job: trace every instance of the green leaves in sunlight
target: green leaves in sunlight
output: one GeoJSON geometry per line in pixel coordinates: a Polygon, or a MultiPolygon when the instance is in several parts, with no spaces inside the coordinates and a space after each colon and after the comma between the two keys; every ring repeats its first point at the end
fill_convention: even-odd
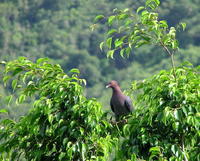
{"type": "MultiPolygon", "coordinates": [[[[135,111],[130,115],[124,118],[124,124],[120,125],[107,121],[107,114],[102,112],[101,105],[94,99],[86,99],[83,95],[82,80],[78,78],[79,73],[79,69],[71,69],[69,72],[71,76],[65,74],[59,65],[47,63],[49,62],[42,58],[34,63],[25,58],[18,58],[20,59],[6,63],[4,75],[6,77],[10,76],[10,79],[15,81],[8,81],[14,89],[20,93],[15,103],[21,103],[33,96],[37,96],[31,111],[17,122],[9,119],[2,119],[0,123],[0,135],[1,140],[0,151],[3,159],[7,158],[14,160],[22,155],[29,160],[44,160],[45,157],[49,160],[108,160],[111,152],[115,152],[112,159],[119,160],[129,160],[133,161],[138,160],[196,160],[200,157],[198,147],[199,130],[200,126],[199,122],[200,114],[200,104],[199,100],[200,88],[199,84],[200,78],[199,72],[200,67],[194,68],[191,64],[187,63],[180,67],[176,67],[176,81],[173,77],[173,71],[162,71],[154,76],[143,81],[134,82],[129,92],[135,95],[135,111]],[[17,68],[24,69],[13,77],[12,71],[17,68]]],[[[0,114],[7,114],[7,110],[1,109],[0,114]]],[[[113,57],[114,51],[109,55],[113,57]]],[[[10,95],[8,99],[13,98],[10,95]]]]}
{"type": "MultiPolygon", "coordinates": [[[[177,80],[171,79],[173,78],[172,71],[160,71],[160,73],[142,82],[134,82],[131,92],[138,93],[135,100],[137,108],[123,130],[125,138],[122,142],[122,147],[125,146],[122,156],[127,156],[124,160],[132,158],[132,154],[136,154],[137,159],[148,160],[199,160],[200,157],[199,152],[199,142],[200,132],[199,134],[200,126],[199,120],[200,118],[200,88],[199,84],[200,80],[200,67],[193,68],[190,63],[184,63],[185,65],[176,68],[175,73],[176,71],[177,80]]],[[[118,158],[120,161],[121,157],[118,158]]]]}
{"type": "MultiPolygon", "coordinates": [[[[24,57],[21,57],[17,60],[6,62],[4,70],[4,82],[7,82],[7,85],[11,85],[14,92],[18,92],[16,103],[23,103],[27,99],[31,99],[34,95],[36,98],[33,107],[26,116],[22,117],[19,121],[15,123],[11,120],[7,119],[3,119],[0,123],[0,136],[1,145],[0,146],[1,159],[5,159],[15,160],[22,156],[28,160],[78,160],[82,158],[82,160],[108,160],[108,156],[117,141],[113,141],[115,134],[112,138],[110,131],[114,131],[111,124],[106,121],[106,115],[102,112],[101,105],[94,99],[86,99],[83,95],[83,89],[81,85],[86,83],[86,81],[78,78],[79,70],[74,68],[69,71],[69,75],[65,74],[59,64],[50,64],[47,58],[40,58],[35,63],[24,57]],[[19,73],[11,74],[17,69],[21,69],[19,73]]],[[[2,114],[8,112],[1,108],[0,113],[2,114]]],[[[12,97],[12,96],[7,97],[9,103],[12,97]]]]}
{"type": "Polygon", "coordinates": [[[154,10],[159,6],[160,2],[159,0],[146,0],[145,6],[148,7],[149,7],[153,10],[154,10]]]}
{"type": "Polygon", "coordinates": [[[95,21],[98,21],[105,18],[104,15],[99,15],[95,17],[95,21]]]}
{"type": "Polygon", "coordinates": [[[116,17],[117,16],[113,15],[109,17],[108,20],[108,24],[111,25],[112,25],[112,24],[116,17]]]}
{"type": "MultiPolygon", "coordinates": [[[[116,51],[123,50],[122,52],[118,52],[123,58],[125,54],[128,56],[130,52],[129,49],[133,50],[132,49],[133,47],[138,48],[144,45],[149,44],[157,45],[163,48],[166,53],[171,56],[174,52],[178,50],[179,44],[176,38],[176,32],[177,28],[168,26],[167,21],[163,20],[160,20],[158,13],[155,11],[160,4],[160,0],[147,0],[144,6],[139,6],[135,13],[128,9],[121,10],[117,9],[114,9],[113,13],[114,14],[108,17],[108,25],[113,27],[107,31],[107,37],[105,41],[107,45],[107,57],[111,57],[110,50],[115,53],[116,51]],[[116,34],[120,32],[122,34],[116,34]],[[112,46],[112,42],[114,43],[112,46]],[[130,48],[127,50],[125,49],[130,48]]],[[[179,23],[184,31],[187,24],[184,23],[179,23]]],[[[102,50],[102,45],[100,47],[102,50]]]]}
{"type": "Polygon", "coordinates": [[[0,113],[6,113],[9,112],[5,109],[0,109],[0,113]]]}
{"type": "Polygon", "coordinates": [[[182,26],[183,32],[186,28],[186,23],[181,22],[180,25],[182,26]]]}
{"type": "Polygon", "coordinates": [[[111,37],[107,39],[106,43],[109,49],[111,49],[112,45],[112,37],[111,37]]]}
{"type": "MultiPolygon", "coordinates": [[[[61,161],[136,161],[140,160],[177,161],[192,161],[200,160],[199,142],[200,134],[200,67],[194,67],[189,63],[185,63],[179,67],[174,66],[173,55],[179,48],[179,43],[177,39],[177,29],[185,30],[187,24],[181,23],[176,27],[170,26],[166,20],[161,19],[157,11],[160,4],[160,0],[147,0],[142,7],[138,1],[136,6],[140,6],[133,12],[131,8],[115,9],[107,17],[100,12],[95,20],[107,25],[108,32],[103,26],[97,33],[88,34],[88,20],[92,19],[85,15],[94,15],[96,9],[106,7],[104,11],[115,8],[111,5],[105,5],[103,1],[88,13],[84,10],[85,5],[89,10],[92,2],[84,1],[69,3],[67,7],[60,2],[56,5],[42,4],[42,9],[37,9],[38,4],[27,4],[29,10],[36,9],[34,19],[27,9],[21,11],[27,11],[26,15],[22,17],[9,16],[9,24],[20,27],[17,31],[1,33],[5,41],[0,42],[4,53],[14,53],[20,50],[19,54],[40,56],[41,51],[55,59],[51,61],[60,61],[61,65],[52,63],[48,58],[39,58],[33,62],[25,57],[20,57],[16,60],[1,62],[1,74],[2,82],[6,88],[2,90],[1,98],[6,95],[4,103],[8,103],[8,107],[0,107],[0,160],[61,161]],[[154,61],[150,61],[143,67],[150,57],[143,55],[143,57],[135,56],[139,63],[133,66],[133,73],[130,65],[132,60],[124,63],[118,60],[112,62],[113,69],[105,59],[98,60],[102,56],[95,57],[96,45],[97,40],[103,37],[102,31],[106,33],[105,41],[99,44],[100,49],[107,52],[107,57],[114,59],[115,55],[119,53],[121,57],[128,57],[134,48],[139,48],[145,45],[158,45],[172,58],[173,70],[163,70],[147,79],[133,82],[127,93],[133,98],[134,110],[130,115],[122,117],[120,121],[113,121],[111,115],[102,110],[102,105],[94,98],[86,98],[84,94],[93,90],[89,87],[95,87],[96,97],[103,95],[100,89],[103,85],[102,81],[117,75],[121,75],[121,80],[126,78],[135,79],[142,79],[143,70],[147,68],[150,74],[160,67],[154,65],[161,60],[160,56],[154,61]],[[26,115],[17,119],[8,119],[13,104],[21,104],[25,102],[27,107],[32,107],[26,115]],[[92,77],[88,90],[84,91],[86,80],[81,78],[85,76],[88,78],[92,77]],[[25,32],[31,25],[35,28],[32,33],[25,32]],[[23,17],[28,17],[23,25],[14,19],[22,21],[23,17]],[[13,94],[7,95],[7,88],[13,94]],[[14,50],[8,50],[11,46],[15,46],[14,50]],[[52,22],[47,21],[47,16],[52,22]],[[22,38],[22,34],[28,36],[22,38]],[[106,77],[102,79],[102,73],[106,77]],[[9,38],[12,34],[16,36],[9,38]],[[68,70],[66,75],[64,69],[68,70]],[[115,71],[120,70],[120,74],[115,71]],[[10,44],[11,40],[15,42],[10,44]],[[123,71],[128,69],[127,73],[123,71]]],[[[145,48],[139,53],[154,53],[155,48],[145,48]]],[[[187,44],[189,51],[196,52],[199,48],[194,49],[187,44]]],[[[90,29],[96,29],[97,24],[93,24],[90,29]]],[[[170,5],[176,3],[169,3],[169,9],[175,10],[170,5]]],[[[4,24],[4,17],[1,24],[4,24]]],[[[162,17],[167,16],[162,13],[162,17]]],[[[4,29],[9,28],[4,25],[4,29]]],[[[189,34],[194,34],[196,31],[189,34]]]]}

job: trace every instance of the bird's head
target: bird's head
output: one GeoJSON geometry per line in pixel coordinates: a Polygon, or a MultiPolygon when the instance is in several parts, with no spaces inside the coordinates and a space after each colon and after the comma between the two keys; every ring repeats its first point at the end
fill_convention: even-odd
{"type": "Polygon", "coordinates": [[[118,81],[113,80],[109,82],[106,86],[106,88],[114,88],[119,87],[118,83],[116,82],[118,81]]]}

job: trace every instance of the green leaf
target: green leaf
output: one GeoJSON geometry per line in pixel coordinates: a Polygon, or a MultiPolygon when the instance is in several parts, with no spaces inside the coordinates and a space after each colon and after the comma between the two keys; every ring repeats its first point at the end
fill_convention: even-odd
{"type": "Polygon", "coordinates": [[[72,69],[68,72],[73,73],[75,73],[79,74],[80,73],[79,69],[75,68],[72,69]]]}
{"type": "Polygon", "coordinates": [[[79,129],[81,133],[81,135],[84,135],[84,131],[85,131],[81,126],[80,129],[79,129]]]}
{"type": "Polygon", "coordinates": [[[125,49],[124,48],[120,50],[120,56],[124,58],[124,53],[125,49]]]}
{"type": "Polygon", "coordinates": [[[87,149],[87,145],[83,143],[82,142],[81,148],[82,146],[81,150],[82,154],[82,159],[85,160],[85,153],[87,149]]]}
{"type": "Polygon", "coordinates": [[[85,79],[81,79],[81,82],[84,83],[82,84],[86,86],[87,85],[87,81],[85,79]]]}
{"type": "Polygon", "coordinates": [[[110,50],[112,46],[112,37],[111,37],[107,39],[106,42],[107,45],[110,50]]]}
{"type": "Polygon", "coordinates": [[[128,18],[129,16],[129,15],[124,13],[119,15],[118,16],[119,20],[122,20],[128,18]]]}
{"type": "Polygon", "coordinates": [[[5,119],[0,122],[4,125],[8,125],[16,123],[12,120],[10,119],[9,119],[5,119]]]}
{"type": "Polygon", "coordinates": [[[41,58],[37,59],[36,63],[38,64],[42,64],[41,63],[49,61],[49,58],[41,58]]]}
{"type": "Polygon", "coordinates": [[[112,25],[113,22],[116,17],[117,16],[113,15],[109,17],[108,20],[108,24],[111,25],[112,25]]]}
{"type": "Polygon", "coordinates": [[[11,160],[17,160],[17,157],[19,157],[19,153],[17,151],[13,151],[11,156],[11,160]]]}
{"type": "Polygon", "coordinates": [[[3,77],[3,80],[5,86],[7,82],[7,81],[12,77],[9,75],[7,75],[3,77]]]}
{"type": "Polygon", "coordinates": [[[175,38],[176,34],[176,29],[174,27],[170,27],[169,35],[173,38],[175,38]]]}
{"type": "Polygon", "coordinates": [[[109,50],[107,53],[107,57],[110,58],[114,59],[113,58],[114,52],[116,50],[109,50]]]}
{"type": "Polygon", "coordinates": [[[7,104],[9,104],[11,101],[13,97],[12,95],[8,96],[7,95],[6,100],[7,104]]]}
{"type": "Polygon", "coordinates": [[[32,81],[29,81],[27,84],[27,86],[30,86],[36,84],[32,81]]]}
{"type": "Polygon", "coordinates": [[[149,7],[154,10],[155,9],[159,6],[160,2],[159,0],[146,0],[145,6],[146,5],[148,7],[149,7]]]}
{"type": "Polygon", "coordinates": [[[175,110],[174,113],[175,118],[178,120],[179,120],[183,119],[183,115],[182,110],[175,110]]]}
{"type": "Polygon", "coordinates": [[[171,150],[175,155],[177,150],[177,149],[178,148],[174,145],[171,146],[171,150]]]}
{"type": "Polygon", "coordinates": [[[172,48],[173,49],[177,49],[178,47],[178,41],[175,40],[171,42],[172,48]]]}
{"type": "Polygon", "coordinates": [[[116,29],[112,29],[110,30],[109,30],[107,34],[108,36],[113,34],[114,33],[118,31],[116,29]]]}
{"type": "Polygon", "coordinates": [[[19,101],[17,102],[22,103],[25,101],[26,97],[26,95],[22,94],[21,96],[20,94],[19,101]]]}
{"type": "Polygon", "coordinates": [[[184,31],[186,27],[186,23],[181,22],[180,24],[182,27],[183,31],[184,31]]]}
{"type": "Polygon", "coordinates": [[[12,74],[12,76],[14,76],[21,72],[22,70],[23,72],[23,69],[19,67],[15,68],[15,69],[12,74]]]}
{"type": "Polygon", "coordinates": [[[12,82],[12,87],[14,91],[16,89],[18,80],[16,79],[15,78],[12,82]]]}
{"type": "Polygon", "coordinates": [[[127,8],[126,8],[122,11],[125,12],[127,12],[131,9],[127,8]]]}
{"type": "Polygon", "coordinates": [[[188,109],[185,107],[183,107],[182,110],[186,117],[187,115],[188,117],[188,109]]]}
{"type": "Polygon", "coordinates": [[[51,125],[54,119],[54,116],[51,114],[48,115],[48,120],[50,123],[51,125]]]}
{"type": "Polygon", "coordinates": [[[95,22],[105,18],[104,15],[99,15],[97,17],[96,15],[94,22],[95,20],[95,22]]]}
{"type": "Polygon", "coordinates": [[[148,18],[149,12],[147,10],[144,10],[144,12],[143,10],[141,14],[143,18],[148,18]]]}
{"type": "Polygon", "coordinates": [[[128,26],[132,23],[133,23],[133,20],[129,19],[127,21],[126,19],[125,25],[128,26]]]}
{"type": "Polygon", "coordinates": [[[137,42],[135,46],[135,48],[138,48],[144,45],[149,43],[149,42],[145,40],[141,40],[137,42]]]}
{"type": "Polygon", "coordinates": [[[150,148],[149,152],[154,152],[159,153],[160,151],[160,147],[153,147],[151,148],[150,148]]]}
{"type": "Polygon", "coordinates": [[[168,25],[166,21],[162,20],[160,21],[159,22],[161,27],[168,28],[168,25]]]}
{"type": "Polygon", "coordinates": [[[116,13],[120,10],[118,8],[114,8],[113,11],[113,13],[116,13]]]}
{"type": "Polygon", "coordinates": [[[104,42],[101,42],[99,46],[101,51],[103,50],[103,48],[104,42]]]}
{"type": "Polygon", "coordinates": [[[137,10],[136,12],[138,13],[142,10],[146,8],[144,6],[140,6],[137,10]]]}
{"type": "Polygon", "coordinates": [[[133,153],[131,156],[131,161],[137,161],[137,157],[136,154],[133,153]]]}
{"type": "Polygon", "coordinates": [[[68,156],[71,158],[72,158],[73,150],[71,146],[67,151],[68,156]]]}
{"type": "Polygon", "coordinates": [[[129,57],[131,50],[130,46],[129,48],[128,46],[125,50],[126,55],[129,57]]]}
{"type": "Polygon", "coordinates": [[[150,43],[151,39],[150,37],[146,36],[140,36],[147,42],[145,43],[150,43]]]}
{"type": "Polygon", "coordinates": [[[116,48],[122,45],[123,43],[124,42],[118,39],[116,39],[115,42],[115,48],[116,48]]]}
{"type": "Polygon", "coordinates": [[[28,59],[27,58],[27,57],[21,56],[18,58],[19,62],[23,62],[28,59]]]}
{"type": "Polygon", "coordinates": [[[64,138],[63,141],[63,145],[66,146],[69,140],[68,138],[64,138]]]}
{"type": "Polygon", "coordinates": [[[7,113],[9,112],[5,109],[0,109],[0,113],[7,113]]]}
{"type": "Polygon", "coordinates": [[[127,124],[125,126],[124,124],[123,131],[125,136],[129,136],[131,132],[130,131],[130,126],[131,125],[127,124]]]}
{"type": "Polygon", "coordinates": [[[168,45],[171,40],[170,36],[169,35],[165,35],[164,37],[163,35],[162,42],[165,44],[163,45],[168,45]]]}
{"type": "Polygon", "coordinates": [[[59,160],[64,160],[64,158],[66,154],[67,153],[61,152],[59,156],[59,160]]]}

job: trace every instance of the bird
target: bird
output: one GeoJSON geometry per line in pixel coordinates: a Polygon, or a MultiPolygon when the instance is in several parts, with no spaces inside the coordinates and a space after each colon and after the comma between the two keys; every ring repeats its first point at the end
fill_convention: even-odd
{"type": "Polygon", "coordinates": [[[130,98],[131,97],[126,96],[123,94],[117,81],[113,80],[109,82],[106,86],[106,88],[112,88],[112,96],[110,100],[111,111],[112,110],[114,112],[116,120],[119,120],[120,117],[126,115],[127,115],[133,111],[133,107],[132,102],[130,98]]]}

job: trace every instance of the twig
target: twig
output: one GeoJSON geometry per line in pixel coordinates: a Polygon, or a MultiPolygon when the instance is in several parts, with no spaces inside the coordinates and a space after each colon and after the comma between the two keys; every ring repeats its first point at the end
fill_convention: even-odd
{"type": "Polygon", "coordinates": [[[170,57],[171,58],[171,62],[173,71],[173,74],[175,78],[175,82],[176,80],[176,76],[175,67],[174,56],[174,52],[172,52],[164,45],[162,41],[160,41],[160,43],[163,48],[167,53],[170,57]]]}

